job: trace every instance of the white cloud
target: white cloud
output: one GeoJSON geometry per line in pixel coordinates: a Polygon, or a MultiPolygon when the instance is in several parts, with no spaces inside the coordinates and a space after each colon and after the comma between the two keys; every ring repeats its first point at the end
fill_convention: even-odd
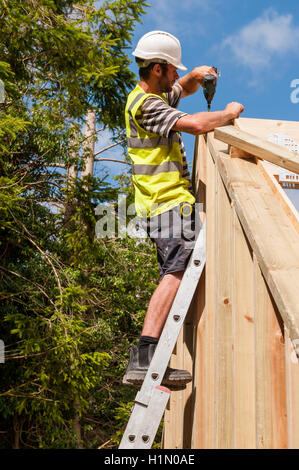
{"type": "MultiPolygon", "coordinates": [[[[195,31],[190,20],[196,18],[200,17],[200,12],[207,12],[212,9],[212,5],[218,2],[220,0],[211,0],[208,2],[205,0],[148,0],[151,7],[147,9],[146,20],[151,22],[153,27],[158,30],[165,30],[177,35],[195,34],[195,31]]],[[[197,33],[199,33],[199,21],[197,27],[197,33]]]]}
{"type": "Polygon", "coordinates": [[[229,48],[233,54],[233,58],[240,64],[247,66],[252,69],[259,69],[264,66],[270,65],[273,59],[278,56],[280,57],[294,54],[299,55],[298,43],[299,41],[299,27],[293,23],[293,17],[291,14],[279,15],[274,9],[269,9],[264,12],[262,16],[257,18],[234,34],[229,36],[223,41],[221,45],[223,49],[229,48]]]}

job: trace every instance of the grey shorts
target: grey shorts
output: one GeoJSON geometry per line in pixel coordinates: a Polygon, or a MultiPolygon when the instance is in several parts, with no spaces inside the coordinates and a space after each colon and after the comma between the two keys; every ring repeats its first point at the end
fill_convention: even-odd
{"type": "Polygon", "coordinates": [[[177,272],[185,270],[193,250],[195,242],[195,206],[188,203],[183,203],[178,206],[160,215],[147,219],[146,224],[146,230],[148,235],[156,245],[160,276],[162,277],[166,274],[177,272]]]}

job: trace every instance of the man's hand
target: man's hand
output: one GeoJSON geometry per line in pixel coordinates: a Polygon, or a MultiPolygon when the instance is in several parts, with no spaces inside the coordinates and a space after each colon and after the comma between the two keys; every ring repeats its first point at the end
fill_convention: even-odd
{"type": "Polygon", "coordinates": [[[202,87],[204,82],[204,77],[208,74],[210,74],[215,75],[218,79],[218,76],[213,67],[204,65],[205,66],[201,66],[197,67],[192,71],[194,77],[194,79],[195,77],[202,87]]]}
{"type": "Polygon", "coordinates": [[[240,114],[244,111],[244,106],[241,104],[237,102],[232,102],[227,104],[225,110],[229,115],[230,116],[229,119],[234,119],[238,118],[240,114]]]}
{"type": "Polygon", "coordinates": [[[203,83],[205,75],[210,74],[214,74],[217,78],[217,74],[212,66],[208,66],[204,65],[205,66],[200,66],[195,68],[190,72],[186,75],[178,80],[183,90],[182,97],[188,96],[195,93],[203,83]]]}

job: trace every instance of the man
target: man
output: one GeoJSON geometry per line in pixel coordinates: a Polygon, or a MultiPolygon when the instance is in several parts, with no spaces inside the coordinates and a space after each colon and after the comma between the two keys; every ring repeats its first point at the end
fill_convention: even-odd
{"type": "MultiPolygon", "coordinates": [[[[212,67],[206,66],[197,67],[180,79],[176,69],[187,70],[181,62],[181,47],[177,38],[167,32],[153,31],[144,35],[139,41],[133,54],[139,68],[140,82],[128,97],[125,113],[127,131],[128,151],[133,164],[132,169],[135,192],[135,204],[137,215],[146,219],[147,232],[156,245],[161,280],[150,300],[138,346],[131,349],[130,360],[123,382],[127,384],[140,385],[144,379],[165,322],[178,289],[194,245],[194,207],[195,199],[192,191],[184,146],[180,131],[196,135],[208,132],[239,116],[245,108],[239,103],[230,103],[221,111],[187,114],[176,109],[181,98],[195,93],[203,83],[204,75],[209,74],[217,75],[212,67]]],[[[169,386],[182,386],[192,379],[188,371],[167,368],[162,384],[169,386]]]]}

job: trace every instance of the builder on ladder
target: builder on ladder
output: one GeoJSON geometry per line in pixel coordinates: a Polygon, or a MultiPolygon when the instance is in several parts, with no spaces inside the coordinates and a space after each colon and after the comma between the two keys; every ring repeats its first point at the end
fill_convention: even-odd
{"type": "MultiPolygon", "coordinates": [[[[144,379],[154,352],[193,249],[196,229],[195,224],[194,196],[192,191],[185,151],[180,130],[195,135],[205,133],[237,117],[245,109],[237,102],[229,103],[223,111],[203,112],[188,114],[177,110],[180,99],[196,92],[203,83],[204,75],[209,74],[217,75],[214,69],[208,66],[197,67],[180,79],[176,69],[187,70],[181,62],[181,48],[179,40],[169,33],[160,31],[153,31],[144,35],[139,41],[133,54],[139,68],[140,82],[128,97],[125,113],[129,156],[132,161],[132,171],[135,190],[135,206],[137,214],[144,220],[146,231],[156,245],[161,280],[150,300],[138,346],[132,346],[130,353],[130,360],[123,380],[124,384],[141,385],[144,379]]],[[[171,387],[181,386],[191,381],[191,374],[187,371],[167,368],[162,384],[171,387]]]]}

